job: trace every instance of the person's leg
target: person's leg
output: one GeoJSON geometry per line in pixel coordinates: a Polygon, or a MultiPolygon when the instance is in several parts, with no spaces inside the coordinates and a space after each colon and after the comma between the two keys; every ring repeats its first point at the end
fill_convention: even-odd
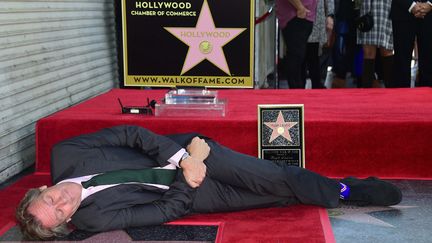
{"type": "Polygon", "coordinates": [[[257,208],[271,207],[298,204],[298,200],[294,196],[288,197],[282,197],[269,194],[262,195],[254,193],[246,189],[241,188],[225,184],[211,178],[206,178],[196,192],[192,208],[193,213],[205,213],[214,212],[233,211],[257,208]]]}
{"type": "Polygon", "coordinates": [[[364,50],[363,59],[363,69],[361,79],[361,86],[359,87],[368,88],[372,88],[372,84],[374,79],[375,79],[375,62],[376,50],[376,46],[372,45],[363,45],[363,52],[364,50]]]}
{"type": "Polygon", "coordinates": [[[334,207],[338,205],[340,189],[340,186],[338,182],[305,169],[297,167],[284,165],[278,165],[272,162],[236,152],[209,140],[208,143],[211,149],[210,155],[205,162],[207,166],[207,176],[222,183],[241,188],[246,189],[256,194],[263,195],[273,195],[283,197],[296,197],[301,203],[308,204],[319,205],[327,207],[334,207]]]}
{"type": "Polygon", "coordinates": [[[309,67],[308,60],[308,48],[307,46],[306,51],[305,59],[304,61],[301,68],[301,72],[300,76],[303,84],[304,83],[306,86],[306,82],[308,77],[308,68],[309,70],[308,65],[309,67]]]}
{"type": "Polygon", "coordinates": [[[299,88],[305,88],[305,84],[301,77],[301,69],[305,58],[306,50],[307,40],[312,30],[313,25],[310,21],[298,18],[295,18],[288,22],[287,26],[282,30],[282,32],[286,46],[286,53],[287,79],[290,89],[299,88]]]}
{"type": "Polygon", "coordinates": [[[332,84],[332,88],[345,88],[347,83],[346,80],[346,76],[348,72],[354,73],[353,70],[357,48],[356,39],[356,30],[351,27],[353,24],[348,21],[342,21],[337,24],[337,35],[336,42],[334,46],[334,55],[333,68],[335,75],[332,84]]]}
{"type": "Polygon", "coordinates": [[[346,21],[336,21],[335,26],[336,26],[335,33],[335,43],[332,49],[333,55],[332,71],[334,75],[331,85],[332,88],[344,88],[346,85],[346,79],[345,81],[347,70],[345,60],[346,53],[347,47],[346,49],[347,41],[347,35],[346,33],[348,30],[346,21]]]}
{"type": "Polygon", "coordinates": [[[395,87],[410,87],[411,79],[411,64],[412,54],[414,46],[416,24],[415,20],[403,21],[398,21],[392,20],[393,31],[394,51],[394,68],[395,72],[394,75],[395,87]]]}
{"type": "Polygon", "coordinates": [[[311,80],[313,90],[314,89],[316,89],[325,88],[323,84],[321,82],[320,67],[319,50],[319,43],[308,43],[306,59],[308,64],[309,76],[311,80]]]}
{"type": "Polygon", "coordinates": [[[424,20],[420,22],[418,37],[418,55],[419,61],[418,59],[419,69],[419,86],[427,86],[432,87],[432,15],[430,14],[425,16],[424,20]]]}
{"type": "Polygon", "coordinates": [[[320,65],[319,69],[320,77],[321,80],[324,80],[324,83],[323,83],[325,86],[325,81],[327,79],[328,71],[328,67],[333,65],[332,62],[332,51],[331,47],[323,47],[322,52],[322,53],[319,57],[319,61],[320,65]]]}
{"type": "MultiPolygon", "coordinates": [[[[335,207],[338,205],[341,192],[341,184],[337,181],[323,176],[308,170],[295,166],[279,165],[270,161],[260,159],[247,155],[236,152],[213,141],[207,140],[211,150],[209,157],[205,161],[207,168],[207,176],[222,183],[247,190],[259,195],[271,195],[284,198],[290,198],[295,197],[300,203],[330,207],[335,207]]],[[[400,190],[389,183],[379,180],[362,180],[354,179],[346,181],[348,186],[354,186],[351,192],[353,196],[352,200],[363,201],[367,204],[371,203],[379,205],[390,205],[399,203],[401,199],[400,190]]],[[[349,197],[345,199],[351,200],[349,197]]]]}
{"type": "Polygon", "coordinates": [[[396,87],[395,85],[393,71],[393,64],[394,60],[393,51],[382,48],[380,48],[381,59],[382,67],[382,77],[386,88],[391,88],[396,87]]]}

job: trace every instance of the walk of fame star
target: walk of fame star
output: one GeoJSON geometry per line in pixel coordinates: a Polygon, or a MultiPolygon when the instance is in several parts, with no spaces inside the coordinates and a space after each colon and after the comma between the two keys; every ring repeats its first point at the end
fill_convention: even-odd
{"type": "Polygon", "coordinates": [[[194,28],[182,27],[164,27],[167,31],[189,46],[189,49],[180,75],[182,75],[200,63],[204,60],[208,60],[220,69],[229,75],[231,75],[222,46],[224,46],[244,31],[246,28],[216,28],[210,10],[207,0],[204,0],[202,8],[196,25],[194,28]]]}
{"type": "Polygon", "coordinates": [[[281,110],[279,113],[276,121],[274,122],[264,122],[265,125],[272,129],[272,133],[269,142],[270,143],[275,139],[280,136],[282,136],[288,140],[288,141],[293,142],[293,141],[289,132],[289,129],[298,124],[298,122],[287,122],[285,121],[281,110]]]}
{"type": "Polygon", "coordinates": [[[415,208],[418,206],[401,206],[397,205],[388,207],[381,206],[369,207],[345,206],[343,205],[338,208],[332,209],[328,209],[328,213],[329,217],[337,219],[341,219],[350,221],[358,223],[362,223],[372,225],[395,228],[395,226],[371,215],[369,213],[389,211],[393,210],[395,211],[406,210],[411,208],[415,208]]]}

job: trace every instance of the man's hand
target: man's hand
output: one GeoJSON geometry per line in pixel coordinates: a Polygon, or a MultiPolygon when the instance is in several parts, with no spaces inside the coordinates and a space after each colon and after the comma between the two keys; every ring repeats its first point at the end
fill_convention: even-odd
{"type": "Polygon", "coordinates": [[[421,18],[421,6],[417,1],[416,4],[415,4],[413,8],[412,6],[411,12],[415,17],[420,18],[421,18]]]}
{"type": "Polygon", "coordinates": [[[420,3],[421,5],[421,11],[423,15],[423,17],[427,15],[432,10],[432,6],[428,3],[426,2],[420,3]]]}
{"type": "Polygon", "coordinates": [[[416,18],[423,18],[432,10],[432,6],[428,3],[417,2],[412,9],[411,12],[416,18]]]}
{"type": "Polygon", "coordinates": [[[191,142],[186,148],[190,155],[195,158],[199,160],[204,161],[208,156],[210,151],[210,147],[208,145],[205,141],[205,140],[198,137],[194,137],[191,142]]]}
{"type": "Polygon", "coordinates": [[[183,170],[183,174],[189,186],[193,187],[191,188],[196,188],[200,186],[204,179],[206,174],[206,166],[203,162],[203,161],[195,159],[195,158],[191,156],[182,161],[181,166],[183,170]]]}
{"type": "Polygon", "coordinates": [[[181,162],[181,167],[187,183],[193,188],[199,187],[204,179],[206,174],[206,166],[204,163],[204,161],[208,156],[210,152],[210,148],[204,139],[198,137],[194,137],[191,142],[187,147],[187,150],[190,156],[181,162]]]}

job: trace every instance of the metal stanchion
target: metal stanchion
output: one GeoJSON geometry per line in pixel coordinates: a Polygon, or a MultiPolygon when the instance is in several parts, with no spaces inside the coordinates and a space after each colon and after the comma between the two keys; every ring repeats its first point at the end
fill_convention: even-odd
{"type": "MultiPolygon", "coordinates": [[[[275,40],[273,54],[274,52],[273,65],[273,74],[272,79],[274,80],[274,84],[276,88],[279,88],[278,69],[278,65],[279,59],[278,54],[279,56],[279,40],[278,21],[276,17],[275,16],[273,25],[274,27],[274,31],[275,35],[274,42],[275,40]]],[[[273,4],[265,13],[255,19],[255,26],[269,19],[274,13],[275,6],[273,4]]],[[[270,75],[267,75],[267,80],[269,76],[270,75]]]]}

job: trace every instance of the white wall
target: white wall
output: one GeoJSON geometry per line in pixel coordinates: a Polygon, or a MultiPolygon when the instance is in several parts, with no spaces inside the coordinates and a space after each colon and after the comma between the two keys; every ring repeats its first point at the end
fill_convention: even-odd
{"type": "Polygon", "coordinates": [[[113,0],[0,0],[0,183],[33,164],[35,159],[35,143],[34,138],[35,122],[41,118],[118,86],[116,45],[115,36],[114,5],[113,0]]]}

